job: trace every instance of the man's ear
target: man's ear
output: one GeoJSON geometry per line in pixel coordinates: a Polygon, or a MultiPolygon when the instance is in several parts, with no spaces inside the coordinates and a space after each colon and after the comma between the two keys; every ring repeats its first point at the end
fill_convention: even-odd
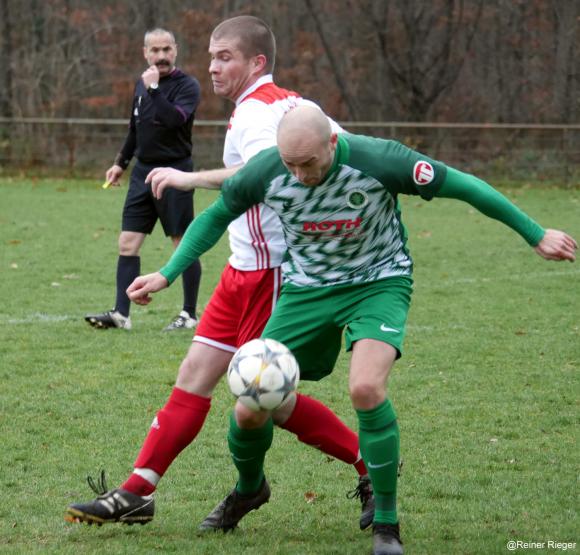
{"type": "Polygon", "coordinates": [[[253,60],[253,64],[254,68],[257,72],[262,72],[264,69],[267,63],[267,58],[263,54],[259,54],[255,56],[254,56],[252,60],[253,60]]]}

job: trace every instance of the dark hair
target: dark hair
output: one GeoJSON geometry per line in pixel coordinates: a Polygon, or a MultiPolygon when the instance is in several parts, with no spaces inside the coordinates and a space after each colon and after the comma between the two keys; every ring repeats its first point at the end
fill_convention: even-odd
{"type": "Polygon", "coordinates": [[[226,39],[237,39],[237,46],[246,59],[259,55],[264,55],[266,59],[265,73],[272,73],[274,68],[276,52],[276,43],[274,35],[269,26],[262,20],[253,16],[244,15],[225,20],[216,27],[212,33],[211,38],[215,40],[226,39]]]}

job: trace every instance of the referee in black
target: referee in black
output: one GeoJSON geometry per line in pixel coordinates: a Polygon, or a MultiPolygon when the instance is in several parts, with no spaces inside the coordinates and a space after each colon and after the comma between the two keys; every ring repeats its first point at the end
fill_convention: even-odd
{"type": "MultiPolygon", "coordinates": [[[[155,167],[166,166],[189,172],[193,170],[191,133],[195,112],[201,99],[199,82],[176,68],[177,45],[172,32],[158,28],[145,33],[143,52],[149,67],[142,74],[135,87],[129,130],[126,140],[114,163],[106,172],[107,184],[118,186],[120,178],[134,155],[136,160],[131,176],[122,216],[122,230],[119,237],[119,252],[116,280],[117,293],[114,309],[102,313],[86,315],[85,319],[92,327],[104,329],[109,328],[131,329],[130,302],[125,290],[140,273],[140,249],[147,234],[151,233],[158,219],[176,247],[193,218],[193,192],[184,192],[169,188],[160,200],[153,197],[150,185],[144,183],[146,176],[155,167]]],[[[181,312],[164,330],[190,329],[196,326],[196,306],[202,267],[196,260],[183,274],[184,303],[181,312]]]]}

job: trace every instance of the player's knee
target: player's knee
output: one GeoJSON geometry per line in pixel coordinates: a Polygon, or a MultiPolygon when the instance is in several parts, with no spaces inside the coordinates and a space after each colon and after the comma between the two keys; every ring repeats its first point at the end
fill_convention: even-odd
{"type": "Polygon", "coordinates": [[[253,429],[262,427],[270,417],[270,413],[266,411],[253,411],[238,401],[235,406],[234,410],[234,414],[238,427],[242,429],[253,429]]]}
{"type": "Polygon", "coordinates": [[[385,393],[384,389],[381,385],[368,381],[363,380],[350,384],[350,395],[353,406],[358,409],[372,409],[385,399],[385,393]]]}
{"type": "Polygon", "coordinates": [[[179,369],[176,381],[176,387],[197,395],[208,397],[212,395],[213,391],[226,371],[226,367],[222,367],[216,364],[204,364],[204,360],[194,354],[189,353],[187,357],[182,362],[179,369]]]}
{"type": "Polygon", "coordinates": [[[118,241],[119,254],[122,256],[137,256],[139,253],[140,247],[143,241],[143,238],[136,234],[124,232],[120,233],[118,241]]]}
{"type": "Polygon", "coordinates": [[[188,356],[182,362],[179,368],[178,375],[178,382],[189,382],[195,377],[196,371],[196,367],[195,360],[188,356]]]}
{"type": "Polygon", "coordinates": [[[272,418],[275,425],[279,426],[283,426],[288,420],[292,414],[297,404],[297,400],[296,393],[292,392],[288,397],[279,407],[272,411],[272,418]]]}

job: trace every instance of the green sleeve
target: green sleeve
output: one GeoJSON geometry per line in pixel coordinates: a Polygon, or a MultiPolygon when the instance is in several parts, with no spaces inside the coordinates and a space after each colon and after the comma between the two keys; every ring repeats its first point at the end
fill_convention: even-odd
{"type": "Polygon", "coordinates": [[[266,184],[271,177],[278,174],[283,167],[276,147],[271,147],[258,153],[248,160],[244,167],[231,177],[224,181],[221,190],[226,206],[232,211],[241,214],[245,212],[251,207],[264,201],[266,184]]]}
{"type": "Polygon", "coordinates": [[[528,244],[535,247],[542,239],[546,231],[536,222],[511,202],[507,198],[484,181],[472,175],[464,173],[448,166],[446,177],[436,196],[461,200],[468,203],[487,216],[499,220],[511,228],[524,238],[528,244]]]}
{"type": "Polygon", "coordinates": [[[232,212],[225,204],[221,195],[214,203],[195,218],[186,231],[179,245],[168,262],[160,271],[170,284],[194,261],[216,244],[226,230],[230,222],[237,218],[239,214],[232,212]]]}
{"type": "Polygon", "coordinates": [[[349,164],[381,182],[391,194],[401,194],[419,195],[426,200],[430,200],[435,196],[445,178],[446,172],[446,166],[441,162],[435,160],[396,141],[380,139],[361,135],[341,134],[339,138],[339,143],[342,148],[342,156],[346,158],[349,164]]]}

